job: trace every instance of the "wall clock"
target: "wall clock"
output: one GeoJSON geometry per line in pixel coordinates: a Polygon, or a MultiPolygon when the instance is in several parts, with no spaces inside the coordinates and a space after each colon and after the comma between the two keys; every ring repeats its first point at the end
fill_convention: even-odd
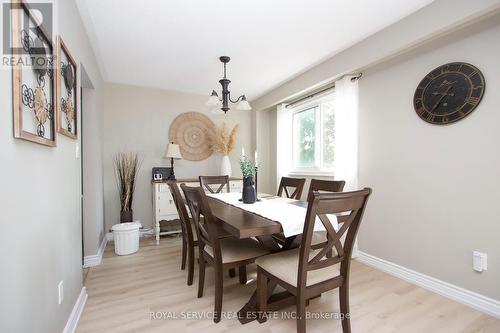
{"type": "Polygon", "coordinates": [[[474,66],[467,63],[459,62],[454,62],[443,65],[433,70],[421,81],[416,90],[414,96],[414,108],[419,117],[425,121],[432,124],[442,125],[452,123],[461,120],[472,112],[479,104],[483,96],[485,88],[485,80],[480,70],[474,66]]]}

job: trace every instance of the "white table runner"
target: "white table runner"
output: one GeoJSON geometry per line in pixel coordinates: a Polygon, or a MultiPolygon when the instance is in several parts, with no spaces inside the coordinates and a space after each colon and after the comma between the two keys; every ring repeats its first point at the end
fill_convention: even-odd
{"type": "MultiPolygon", "coordinates": [[[[245,204],[239,200],[241,197],[241,193],[233,192],[231,193],[226,193],[208,194],[206,195],[236,207],[254,213],[270,220],[276,221],[281,224],[285,237],[289,237],[303,233],[305,219],[307,208],[295,204],[297,200],[285,198],[277,197],[261,198],[261,201],[251,204],[245,204]]],[[[338,226],[337,216],[328,214],[328,217],[336,231],[338,226]]],[[[314,231],[323,231],[325,229],[318,217],[315,224],[314,231]]]]}

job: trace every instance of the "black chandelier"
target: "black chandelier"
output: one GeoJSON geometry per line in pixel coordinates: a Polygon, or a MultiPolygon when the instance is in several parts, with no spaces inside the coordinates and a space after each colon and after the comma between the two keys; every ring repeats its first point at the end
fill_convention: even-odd
{"type": "Polygon", "coordinates": [[[235,109],[240,110],[247,111],[252,109],[244,94],[240,96],[235,100],[233,101],[230,96],[229,85],[231,81],[226,77],[226,64],[230,61],[230,57],[226,56],[222,56],[218,59],[223,63],[224,69],[224,76],[219,82],[222,87],[222,98],[220,99],[216,91],[214,89],[206,104],[210,107],[221,107],[221,110],[225,113],[230,110],[229,103],[237,104],[235,109]]]}

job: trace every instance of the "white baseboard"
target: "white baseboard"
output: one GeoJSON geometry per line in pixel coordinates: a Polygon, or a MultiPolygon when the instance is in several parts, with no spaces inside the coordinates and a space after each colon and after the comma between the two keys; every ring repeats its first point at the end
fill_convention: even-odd
{"type": "Polygon", "coordinates": [[[358,256],[357,260],[368,265],[404,280],[458,302],[495,317],[500,318],[500,301],[487,297],[477,293],[451,284],[423,274],[368,254],[358,250],[358,256]]]}
{"type": "Polygon", "coordinates": [[[81,291],[77,300],[76,301],[71,313],[66,324],[64,328],[63,333],[75,333],[80,318],[84,308],[88,296],[86,291],[86,287],[82,287],[81,291]]]}
{"type": "Polygon", "coordinates": [[[99,247],[98,251],[96,255],[85,256],[84,259],[84,263],[83,267],[86,268],[100,265],[102,261],[102,256],[108,240],[107,237],[103,237],[103,239],[99,247]]]}

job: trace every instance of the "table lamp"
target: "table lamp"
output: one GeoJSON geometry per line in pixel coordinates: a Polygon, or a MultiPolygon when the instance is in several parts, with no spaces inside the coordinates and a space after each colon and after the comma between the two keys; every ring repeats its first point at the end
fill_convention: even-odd
{"type": "Polygon", "coordinates": [[[172,142],[167,145],[167,146],[165,154],[163,158],[167,159],[170,158],[171,162],[171,170],[172,168],[171,175],[171,179],[175,179],[174,168],[174,159],[182,159],[182,156],[180,152],[179,145],[172,142]]]}

